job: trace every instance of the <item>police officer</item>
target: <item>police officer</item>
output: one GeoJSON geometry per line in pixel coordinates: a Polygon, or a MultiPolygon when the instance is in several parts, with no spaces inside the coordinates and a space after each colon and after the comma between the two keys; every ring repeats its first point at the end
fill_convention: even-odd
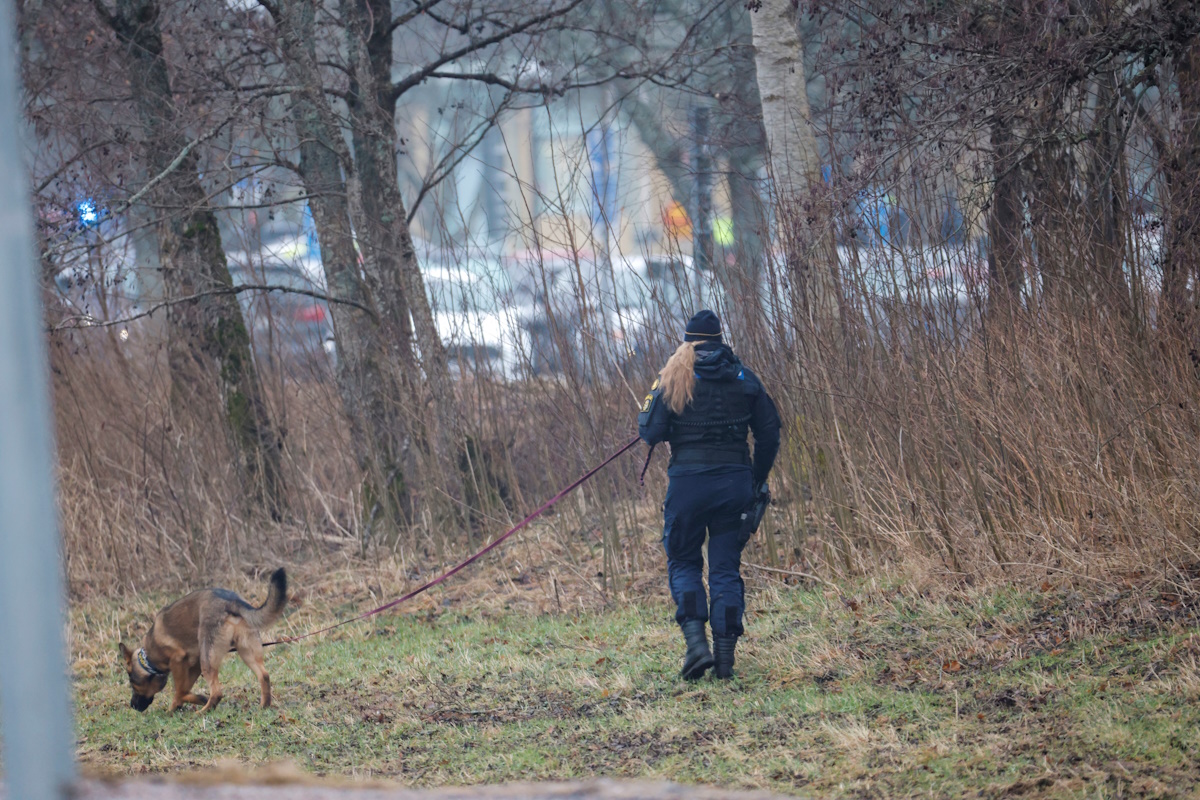
{"type": "Polygon", "coordinates": [[[681,675],[693,681],[715,666],[716,678],[731,678],[737,639],[743,633],[744,585],[740,575],[741,553],[755,526],[751,509],[765,485],[780,445],[780,421],[777,410],[761,383],[723,341],[720,319],[710,310],[701,310],[687,323],[683,342],[661,371],[639,413],[639,436],[651,445],[664,441],[670,442],[669,484],[664,505],[664,535],[670,591],[677,606],[676,618],[686,639],[687,649],[681,675]],[[711,603],[707,600],[703,580],[703,543],[708,535],[709,583],[711,603]],[[712,623],[713,651],[708,644],[705,622],[712,623]],[[755,444],[752,459],[747,441],[747,432],[753,432],[755,444]]]}

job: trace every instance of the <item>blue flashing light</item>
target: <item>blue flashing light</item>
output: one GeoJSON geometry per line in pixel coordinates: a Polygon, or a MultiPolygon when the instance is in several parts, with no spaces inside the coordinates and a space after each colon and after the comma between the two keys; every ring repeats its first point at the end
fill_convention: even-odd
{"type": "Polygon", "coordinates": [[[81,225],[92,225],[98,222],[99,216],[95,201],[91,197],[78,203],[77,209],[81,225]]]}

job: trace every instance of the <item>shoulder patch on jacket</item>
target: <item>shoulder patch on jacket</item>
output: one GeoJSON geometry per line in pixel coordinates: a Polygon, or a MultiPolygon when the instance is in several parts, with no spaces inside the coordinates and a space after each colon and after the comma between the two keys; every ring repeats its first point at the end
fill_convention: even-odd
{"type": "Polygon", "coordinates": [[[655,388],[645,396],[639,410],[638,421],[639,428],[649,423],[652,414],[655,412],[657,401],[662,392],[661,388],[655,388]]]}
{"type": "Polygon", "coordinates": [[[754,395],[763,390],[761,382],[753,371],[747,368],[742,368],[737,378],[743,382],[743,389],[746,394],[754,395]]]}

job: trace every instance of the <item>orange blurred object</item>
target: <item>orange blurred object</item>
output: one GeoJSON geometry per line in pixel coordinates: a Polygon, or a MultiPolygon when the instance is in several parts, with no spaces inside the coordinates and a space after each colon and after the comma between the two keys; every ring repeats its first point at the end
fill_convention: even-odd
{"type": "Polygon", "coordinates": [[[690,238],[692,234],[692,224],[685,208],[680,202],[676,201],[662,211],[663,222],[666,232],[670,236],[676,238],[690,238]]]}

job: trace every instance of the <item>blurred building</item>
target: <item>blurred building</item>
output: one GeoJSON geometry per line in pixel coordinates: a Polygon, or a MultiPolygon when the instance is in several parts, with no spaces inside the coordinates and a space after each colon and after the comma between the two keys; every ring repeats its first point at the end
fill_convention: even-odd
{"type": "MultiPolygon", "coordinates": [[[[488,114],[488,95],[460,82],[431,81],[407,101],[400,125],[402,141],[401,170],[407,200],[420,195],[423,187],[436,181],[436,187],[426,190],[414,222],[414,235],[437,250],[464,248],[505,257],[566,257],[575,252],[590,261],[610,254],[653,256],[691,252],[691,224],[651,153],[609,98],[604,87],[572,92],[547,104],[503,111],[497,124],[475,139],[472,132],[488,114]]],[[[727,191],[718,174],[714,194],[717,239],[731,245],[727,191]]]]}

